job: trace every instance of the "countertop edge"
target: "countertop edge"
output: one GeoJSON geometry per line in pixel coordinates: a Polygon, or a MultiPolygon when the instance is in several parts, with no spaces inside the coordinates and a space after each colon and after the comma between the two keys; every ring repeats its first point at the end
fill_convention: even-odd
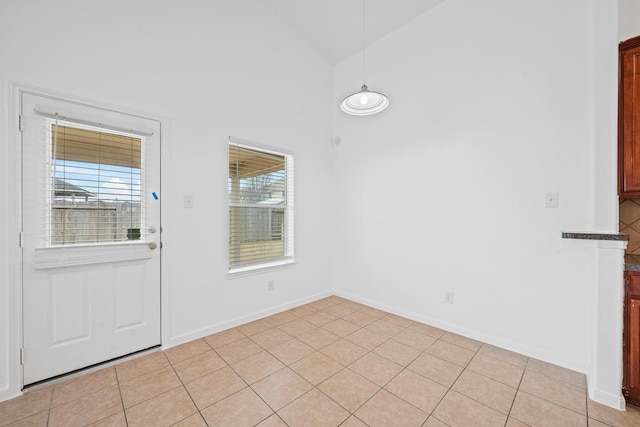
{"type": "Polygon", "coordinates": [[[629,241],[629,235],[625,234],[596,233],[582,232],[562,232],[562,238],[565,239],[595,240],[612,241],[629,241]]]}
{"type": "Polygon", "coordinates": [[[625,263],[624,266],[624,270],[627,271],[631,271],[640,272],[640,265],[636,264],[625,263]]]}

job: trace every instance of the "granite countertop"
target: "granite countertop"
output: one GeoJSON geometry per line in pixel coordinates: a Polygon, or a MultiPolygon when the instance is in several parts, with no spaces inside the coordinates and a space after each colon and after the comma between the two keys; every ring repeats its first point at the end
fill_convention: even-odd
{"type": "MultiPolygon", "coordinates": [[[[625,234],[605,233],[579,232],[572,232],[562,231],[562,239],[596,240],[623,241],[628,241],[630,236],[625,234]]],[[[624,261],[624,267],[625,271],[636,271],[640,272],[640,255],[635,255],[625,254],[624,261]]]]}
{"type": "Polygon", "coordinates": [[[562,238],[567,239],[592,240],[617,241],[628,241],[630,236],[625,234],[605,233],[581,232],[572,232],[562,231],[562,238]]]}
{"type": "Polygon", "coordinates": [[[625,262],[624,267],[626,271],[640,271],[640,255],[637,255],[625,254],[624,261],[625,262]]]}

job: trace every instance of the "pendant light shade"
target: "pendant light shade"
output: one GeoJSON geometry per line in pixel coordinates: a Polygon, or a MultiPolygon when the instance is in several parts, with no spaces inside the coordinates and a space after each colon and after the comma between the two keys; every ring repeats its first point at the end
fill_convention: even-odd
{"type": "MultiPolygon", "coordinates": [[[[353,115],[371,115],[382,111],[387,108],[389,104],[389,100],[384,94],[377,92],[369,91],[367,86],[363,83],[360,91],[346,97],[341,104],[341,108],[345,113],[353,115]]],[[[366,80],[366,52],[365,48],[366,8],[366,2],[363,0],[363,81],[366,80]]]]}
{"type": "Polygon", "coordinates": [[[369,91],[366,85],[363,85],[360,91],[349,96],[344,99],[341,104],[341,109],[346,113],[353,115],[369,115],[377,113],[385,109],[389,104],[389,100],[384,94],[376,92],[369,91]]]}

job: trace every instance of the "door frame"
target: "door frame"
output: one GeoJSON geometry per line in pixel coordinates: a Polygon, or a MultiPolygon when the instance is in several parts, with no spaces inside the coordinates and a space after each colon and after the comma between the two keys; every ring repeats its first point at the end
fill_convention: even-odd
{"type": "MultiPolygon", "coordinates": [[[[0,390],[0,401],[21,395],[24,387],[23,367],[20,358],[24,335],[22,286],[23,286],[22,262],[23,258],[20,237],[23,226],[22,221],[22,142],[19,120],[22,94],[27,93],[114,111],[141,117],[156,121],[160,124],[160,215],[159,228],[161,232],[160,241],[164,243],[166,234],[162,231],[166,212],[164,200],[167,196],[165,178],[167,151],[167,130],[169,126],[169,119],[158,115],[71,95],[12,81],[9,85],[9,109],[8,113],[9,123],[7,135],[8,149],[8,175],[11,179],[8,188],[8,203],[15,208],[8,209],[7,228],[8,233],[7,246],[8,264],[10,268],[8,275],[9,282],[6,320],[8,321],[7,330],[9,346],[7,354],[8,368],[7,376],[8,386],[5,390],[0,390]]],[[[162,349],[169,341],[168,337],[167,318],[168,311],[165,285],[163,279],[166,270],[164,252],[160,244],[160,344],[162,349]]]]}

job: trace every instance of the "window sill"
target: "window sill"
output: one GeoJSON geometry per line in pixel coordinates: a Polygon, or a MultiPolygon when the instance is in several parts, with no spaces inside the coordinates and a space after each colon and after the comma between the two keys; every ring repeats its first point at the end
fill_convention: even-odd
{"type": "Polygon", "coordinates": [[[229,271],[227,275],[227,279],[233,279],[250,275],[258,274],[267,272],[272,271],[291,268],[295,267],[296,263],[294,259],[288,259],[279,261],[243,267],[235,268],[229,271]]]}

